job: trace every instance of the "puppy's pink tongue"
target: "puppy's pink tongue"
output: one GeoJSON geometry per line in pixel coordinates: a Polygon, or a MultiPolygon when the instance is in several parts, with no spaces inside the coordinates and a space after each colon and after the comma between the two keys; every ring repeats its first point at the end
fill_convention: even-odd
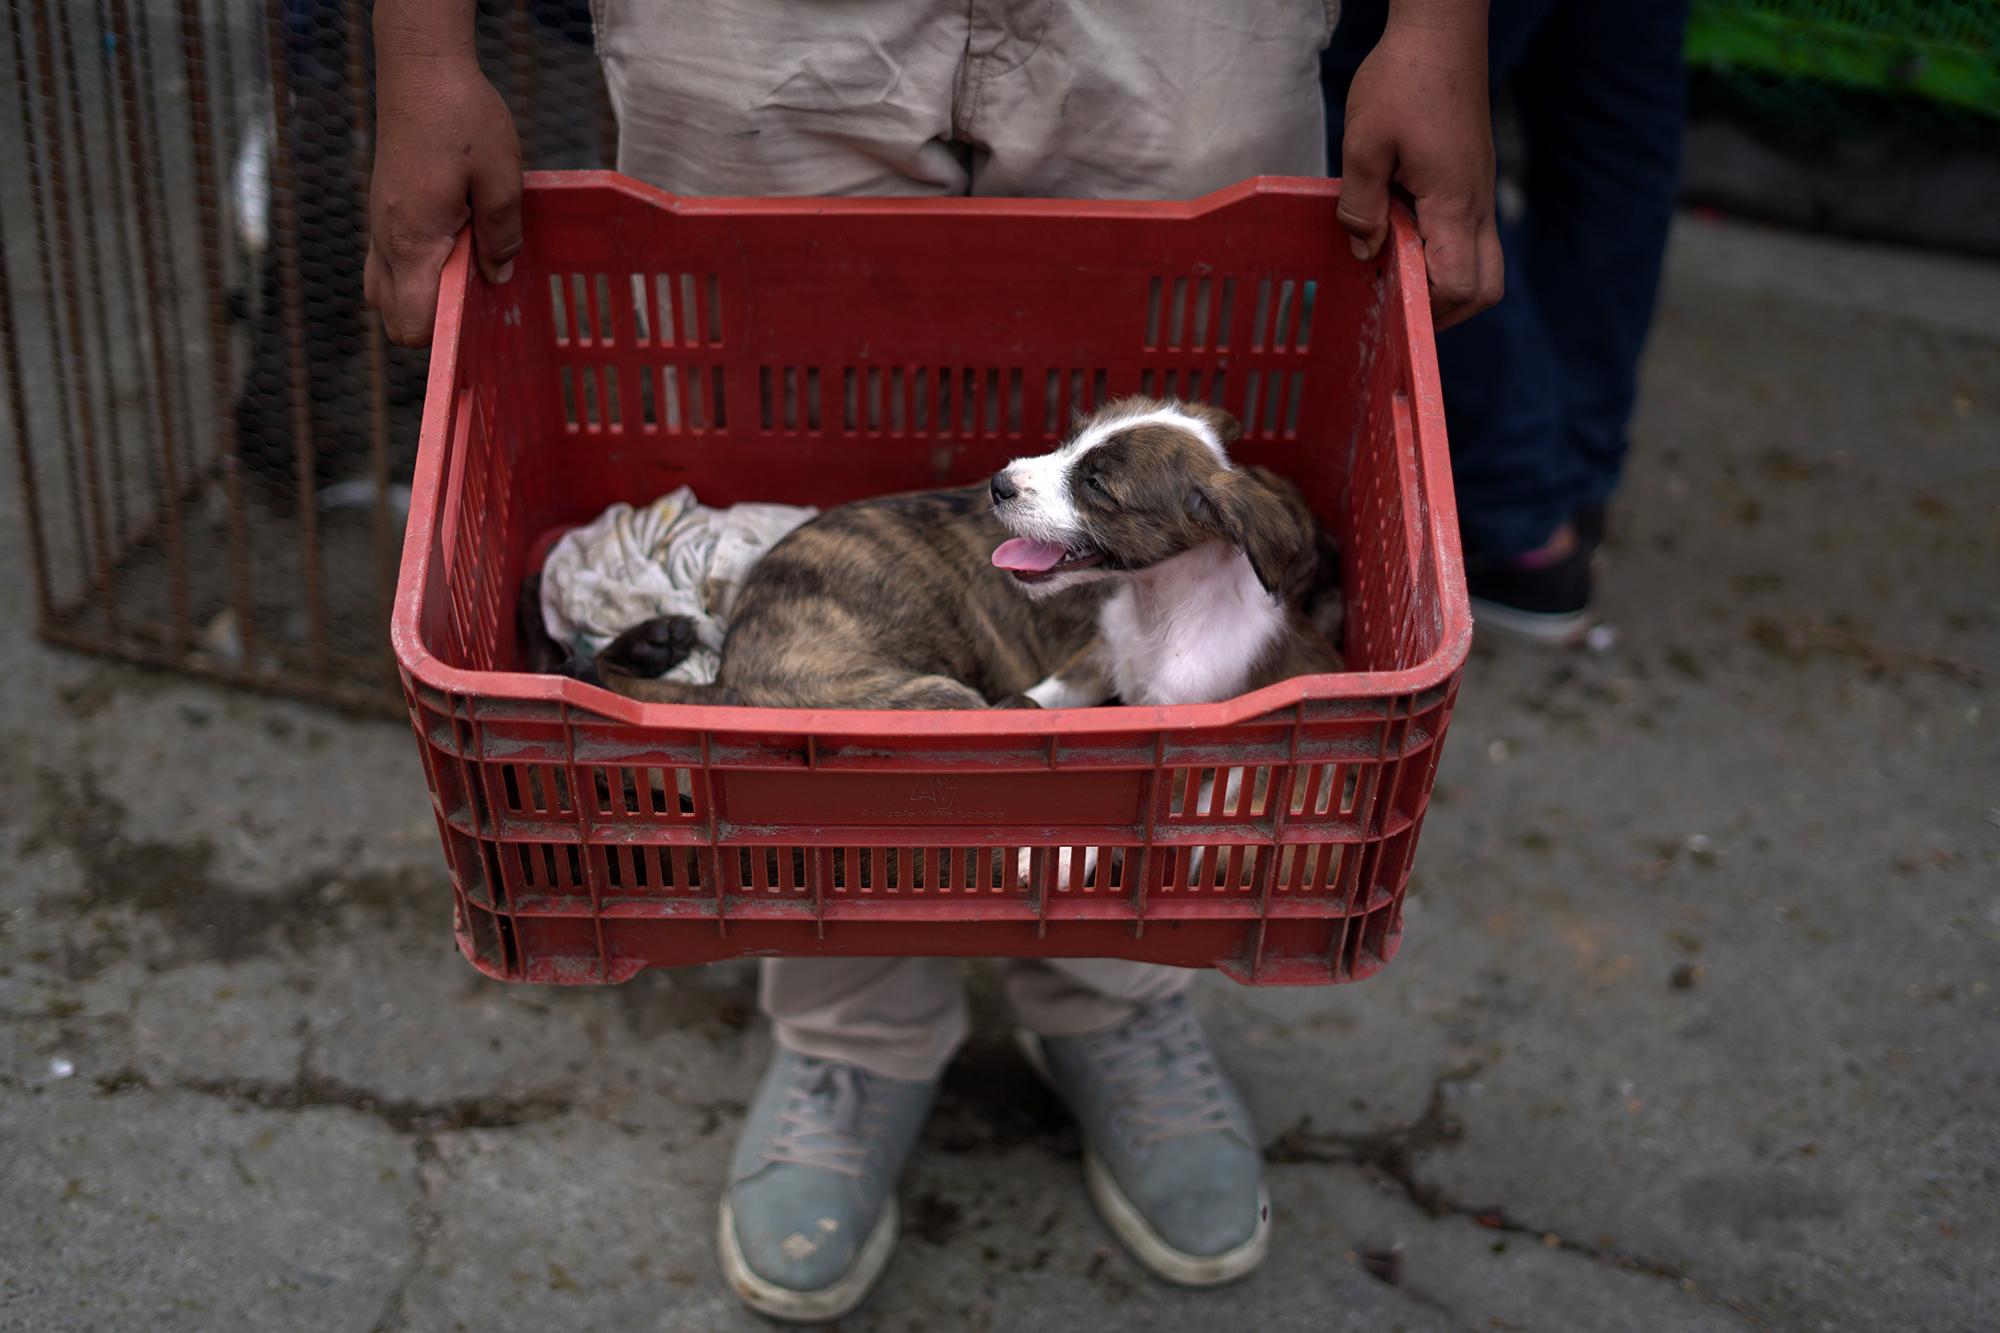
{"type": "Polygon", "coordinates": [[[990,563],[1001,569],[1031,573],[1043,572],[1052,568],[1062,560],[1066,552],[1064,547],[1058,544],[1013,537],[1002,543],[992,554],[990,563]]]}

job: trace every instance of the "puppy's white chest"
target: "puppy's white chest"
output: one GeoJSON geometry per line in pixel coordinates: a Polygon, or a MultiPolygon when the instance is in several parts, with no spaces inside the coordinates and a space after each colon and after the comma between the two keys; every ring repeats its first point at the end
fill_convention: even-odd
{"type": "Polygon", "coordinates": [[[1246,560],[1237,555],[1219,562],[1189,560],[1200,553],[1190,552],[1170,564],[1187,561],[1186,569],[1161,569],[1159,579],[1122,586],[1100,609],[1099,622],[1117,696],[1124,704],[1161,705],[1219,701],[1242,692],[1251,670],[1285,628],[1284,614],[1257,581],[1246,560]]]}

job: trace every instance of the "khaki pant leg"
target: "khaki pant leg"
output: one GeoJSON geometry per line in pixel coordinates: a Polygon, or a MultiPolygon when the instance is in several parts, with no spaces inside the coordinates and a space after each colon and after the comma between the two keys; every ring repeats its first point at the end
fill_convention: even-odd
{"type": "Polygon", "coordinates": [[[1198,977],[1198,970],[1110,959],[1064,959],[1056,960],[1023,960],[1003,968],[1003,992],[1018,1021],[1043,1036],[1066,1036],[1105,1029],[1124,1021],[1142,1004],[1184,993],[1198,977]]]}
{"type": "Polygon", "coordinates": [[[597,46],[619,127],[618,170],[671,192],[694,195],[770,196],[841,195],[897,196],[962,195],[967,189],[966,149],[952,143],[952,101],[965,46],[965,7],[940,0],[593,0],[597,46]]]}
{"type": "Polygon", "coordinates": [[[760,1005],[771,1020],[778,1043],[802,1054],[854,1063],[889,1078],[926,1081],[939,1075],[968,1033],[968,1020],[962,983],[955,960],[924,958],[876,959],[764,959],[761,970],[760,1005]]]}
{"type": "Polygon", "coordinates": [[[959,134],[975,146],[972,192],[977,195],[1147,199],[1196,197],[1256,174],[1324,176],[1327,164],[1319,59],[1337,16],[1337,0],[1232,0],[1228,3],[1162,4],[1155,0],[974,0],[974,51],[960,84],[959,134]],[[980,15],[1005,13],[1008,36],[980,55],[980,15]]]}

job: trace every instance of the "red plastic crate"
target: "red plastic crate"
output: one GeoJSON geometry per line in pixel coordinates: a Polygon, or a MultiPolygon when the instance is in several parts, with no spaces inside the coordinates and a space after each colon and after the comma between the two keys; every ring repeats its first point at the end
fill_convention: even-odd
{"type": "Polygon", "coordinates": [[[643,968],[749,955],[1102,956],[1217,968],[1244,983],[1331,983],[1369,976],[1396,952],[1405,886],[1470,636],[1419,240],[1403,213],[1377,262],[1355,262],[1335,221],[1337,182],[1258,179],[1191,203],[1012,200],[679,200],[609,173],[531,175],[524,205],[527,245],[508,286],[488,286],[460,248],[446,267],[392,635],[450,869],[460,947],[488,975],[537,982],[618,982],[643,968]],[[860,712],[642,705],[575,681],[518,672],[514,605],[529,545],[540,533],[687,484],[714,505],[754,499],[821,504],[968,481],[1056,444],[1076,411],[1131,391],[1219,401],[1245,423],[1235,457],[1291,475],[1342,543],[1348,674],[1298,679],[1212,706],[973,712],[860,712]],[[1102,848],[1093,869],[1052,849],[1102,848]]]}

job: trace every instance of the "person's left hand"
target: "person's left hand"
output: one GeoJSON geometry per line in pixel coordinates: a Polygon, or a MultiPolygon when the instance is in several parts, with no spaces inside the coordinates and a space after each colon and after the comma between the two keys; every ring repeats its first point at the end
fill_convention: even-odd
{"type": "Polygon", "coordinates": [[[1495,304],[1504,292],[1503,260],[1494,213],[1495,163],[1488,92],[1485,5],[1457,6],[1451,21],[1420,22],[1393,14],[1380,42],[1359,67],[1350,87],[1342,152],[1344,174],[1337,213],[1357,258],[1372,259],[1387,237],[1390,185],[1398,185],[1414,199],[1419,234],[1423,238],[1435,327],[1442,330],[1495,304]]]}

